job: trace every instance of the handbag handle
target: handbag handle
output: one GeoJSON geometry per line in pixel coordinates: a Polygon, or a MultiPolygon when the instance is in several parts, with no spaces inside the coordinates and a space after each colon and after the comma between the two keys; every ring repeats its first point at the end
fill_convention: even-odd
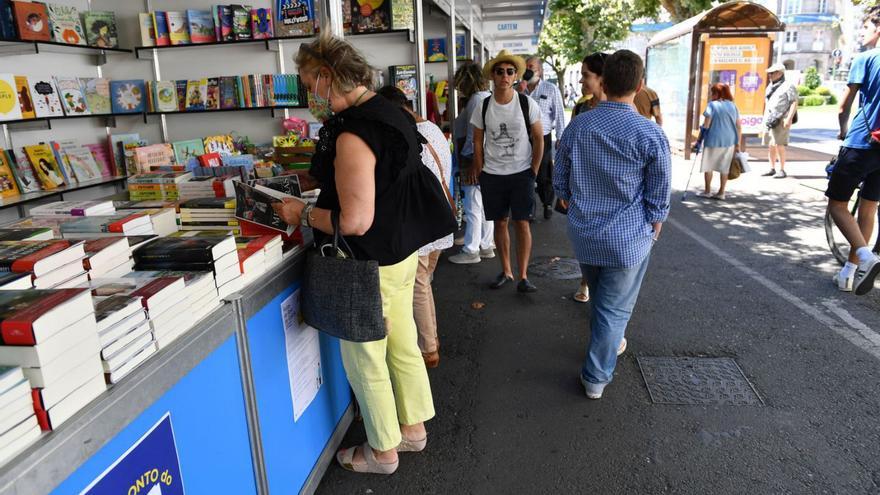
{"type": "Polygon", "coordinates": [[[344,236],[340,234],[339,224],[340,210],[331,210],[331,222],[333,229],[333,240],[332,245],[334,256],[339,257],[340,250],[339,246],[341,242],[343,249],[342,253],[354,261],[356,259],[344,236]]]}
{"type": "Polygon", "coordinates": [[[445,173],[438,155],[433,147],[429,141],[426,144],[434,160],[437,165],[440,172],[440,176],[442,185],[446,196],[451,208],[455,211],[455,202],[451,194],[445,179],[445,173]]]}

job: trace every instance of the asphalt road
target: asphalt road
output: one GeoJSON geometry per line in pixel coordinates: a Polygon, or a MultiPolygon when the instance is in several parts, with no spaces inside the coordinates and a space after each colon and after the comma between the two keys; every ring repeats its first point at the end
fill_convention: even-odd
{"type": "MultiPolygon", "coordinates": [[[[642,292],[627,333],[629,348],[619,361],[615,378],[600,401],[587,400],[577,379],[587,339],[589,307],[570,300],[578,281],[533,276],[540,292],[525,296],[511,288],[492,292],[485,285],[499,271],[496,260],[460,267],[442,260],[434,281],[442,346],[441,366],[430,373],[438,416],[428,423],[429,440],[426,452],[402,454],[399,471],[391,476],[353,474],[331,465],[318,494],[539,493],[880,493],[880,288],[862,298],[838,292],[829,280],[834,268],[823,239],[822,163],[791,164],[789,179],[777,180],[747,174],[731,184],[727,201],[680,200],[689,164],[676,160],[672,216],[655,248],[642,292]],[[689,356],[734,357],[764,402],[763,406],[653,405],[635,358],[642,356],[689,356]],[[486,306],[473,310],[474,301],[486,306]]],[[[534,223],[535,257],[571,257],[563,216],[534,223]]],[[[356,423],[344,441],[345,446],[364,441],[363,427],[356,423]]]]}

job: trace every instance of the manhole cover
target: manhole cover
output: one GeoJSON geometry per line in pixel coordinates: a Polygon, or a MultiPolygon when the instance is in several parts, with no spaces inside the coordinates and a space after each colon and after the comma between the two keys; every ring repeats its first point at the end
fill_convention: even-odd
{"type": "Polygon", "coordinates": [[[733,358],[656,357],[639,357],[637,360],[653,403],[658,404],[701,405],[762,405],[764,403],[733,358]]]}
{"type": "Polygon", "coordinates": [[[539,276],[565,280],[576,279],[581,279],[581,274],[580,265],[577,260],[570,258],[548,257],[540,257],[535,259],[529,266],[529,272],[539,276]]]}

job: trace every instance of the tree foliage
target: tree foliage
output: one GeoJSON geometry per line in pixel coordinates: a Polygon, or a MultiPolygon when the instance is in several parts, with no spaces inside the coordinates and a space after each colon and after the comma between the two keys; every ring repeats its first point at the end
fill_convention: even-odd
{"type": "Polygon", "coordinates": [[[713,7],[713,0],[635,0],[637,9],[644,13],[649,17],[656,17],[660,12],[661,8],[667,12],[671,17],[672,21],[676,23],[685,20],[713,7]]]}

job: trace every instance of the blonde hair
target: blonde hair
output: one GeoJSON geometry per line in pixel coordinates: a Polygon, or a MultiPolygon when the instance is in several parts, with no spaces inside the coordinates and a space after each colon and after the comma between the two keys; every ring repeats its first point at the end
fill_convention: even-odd
{"type": "Polygon", "coordinates": [[[480,91],[488,90],[489,86],[489,82],[484,77],[481,69],[475,62],[467,62],[459,67],[454,76],[454,83],[456,88],[462,92],[462,96],[467,98],[480,91]]]}
{"type": "Polygon", "coordinates": [[[345,41],[329,34],[329,28],[322,29],[322,33],[314,42],[302,44],[294,60],[300,71],[317,70],[325,66],[331,73],[333,77],[333,86],[339,91],[347,93],[362,85],[372,87],[373,69],[361,52],[345,41]]]}

